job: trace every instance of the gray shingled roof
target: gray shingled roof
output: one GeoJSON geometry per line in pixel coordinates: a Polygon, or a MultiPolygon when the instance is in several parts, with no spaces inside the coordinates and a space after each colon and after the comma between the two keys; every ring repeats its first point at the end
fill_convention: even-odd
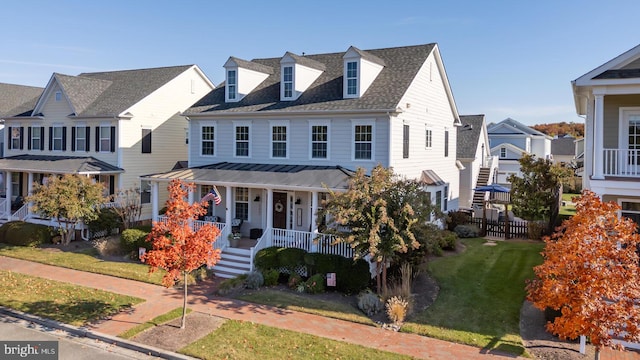
{"type": "MultiPolygon", "coordinates": [[[[177,76],[194,65],[179,66],[105,72],[84,73],[74,76],[54,73],[54,77],[58,80],[69,100],[76,110],[76,116],[80,117],[89,116],[117,116],[177,76]]],[[[19,112],[12,111],[7,116],[31,116],[35,103],[30,108],[19,112]]]]}
{"type": "Polygon", "coordinates": [[[251,61],[244,60],[236,57],[230,56],[230,60],[234,61],[238,66],[244,68],[268,74],[273,74],[274,71],[272,67],[251,61]]]}
{"type": "Polygon", "coordinates": [[[259,185],[260,187],[269,186],[285,189],[308,188],[324,189],[325,185],[331,189],[347,189],[349,177],[355,172],[339,166],[284,165],[276,164],[236,163],[222,162],[204,166],[185,169],[178,169],[163,173],[147,175],[141,178],[166,180],[179,179],[192,182],[222,184],[220,183],[234,184],[234,186],[245,186],[249,187],[259,185]]]}
{"type": "Polygon", "coordinates": [[[484,124],[484,114],[479,115],[461,115],[460,118],[462,126],[457,127],[457,152],[456,154],[458,159],[467,158],[475,158],[478,144],[483,124],[484,124]]]}
{"type": "Polygon", "coordinates": [[[53,156],[37,155],[30,155],[24,154],[0,159],[0,169],[11,171],[33,171],[41,173],[70,174],[111,174],[124,172],[124,170],[92,157],[53,156]]]}
{"type": "Polygon", "coordinates": [[[608,70],[592,78],[594,79],[619,79],[636,78],[640,78],[640,69],[620,69],[616,70],[608,70]]]}
{"type": "Polygon", "coordinates": [[[556,138],[551,141],[551,155],[575,155],[575,138],[556,138]]]}
{"type": "Polygon", "coordinates": [[[0,83],[0,116],[21,114],[30,110],[35,106],[35,104],[44,88],[10,84],[0,83]]]}
{"type": "Polygon", "coordinates": [[[433,50],[435,44],[369,50],[365,52],[384,60],[385,66],[366,92],[359,98],[343,99],[343,58],[344,52],[312,55],[304,56],[325,65],[326,69],[306,91],[295,101],[280,101],[280,58],[256,59],[251,61],[272,67],[275,72],[239,102],[225,103],[225,87],[222,85],[216,88],[186,111],[185,115],[248,112],[273,112],[363,110],[395,109],[419,70],[433,50]]]}
{"type": "Polygon", "coordinates": [[[440,186],[446,184],[433,170],[423,170],[422,172],[420,181],[426,185],[429,186],[440,186]]]}
{"type": "Polygon", "coordinates": [[[323,71],[327,69],[325,65],[306,56],[300,56],[290,52],[286,52],[285,56],[289,56],[293,59],[294,59],[296,63],[307,67],[323,71]]]}
{"type": "Polygon", "coordinates": [[[488,129],[488,133],[491,134],[493,129],[498,127],[503,124],[507,124],[520,131],[514,131],[515,134],[523,133],[536,136],[548,136],[541,132],[523,124],[511,118],[507,118],[498,123],[494,124],[494,123],[489,124],[488,129]]]}

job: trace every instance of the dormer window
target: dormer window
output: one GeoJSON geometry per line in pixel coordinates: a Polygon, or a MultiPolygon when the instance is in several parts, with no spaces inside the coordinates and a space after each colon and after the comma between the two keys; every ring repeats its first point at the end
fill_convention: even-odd
{"type": "Polygon", "coordinates": [[[226,86],[227,92],[227,98],[230,100],[235,100],[237,97],[237,83],[236,70],[229,70],[227,73],[227,82],[226,86]]]}
{"type": "Polygon", "coordinates": [[[293,67],[291,66],[290,66],[283,67],[282,81],[283,89],[284,92],[283,95],[284,98],[292,98],[293,96],[293,67]]]}
{"type": "Polygon", "coordinates": [[[346,80],[347,84],[347,95],[351,95],[356,96],[358,95],[358,63],[354,61],[352,62],[347,62],[346,80]]]}

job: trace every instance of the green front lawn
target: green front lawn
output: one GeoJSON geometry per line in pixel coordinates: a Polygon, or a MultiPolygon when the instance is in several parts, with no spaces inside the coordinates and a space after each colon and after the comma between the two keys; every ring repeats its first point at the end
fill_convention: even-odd
{"type": "Polygon", "coordinates": [[[100,259],[94,249],[87,249],[76,251],[50,251],[56,249],[48,249],[6,245],[0,243],[0,256],[6,256],[26,260],[83,271],[107,275],[160,285],[164,271],[159,270],[152,274],[149,274],[149,268],[146,264],[118,261],[107,261],[100,259]]]}
{"type": "Polygon", "coordinates": [[[143,299],[113,293],[36,277],[0,270],[0,284],[2,284],[2,291],[0,291],[0,305],[24,312],[69,324],[80,326],[106,317],[144,301],[143,299]]]}
{"type": "Polygon", "coordinates": [[[300,333],[247,322],[228,320],[217,330],[197,341],[180,350],[180,353],[203,359],[256,359],[271,360],[294,359],[411,359],[407,356],[373,349],[361,346],[327,339],[307,334],[300,333]]]}
{"type": "Polygon", "coordinates": [[[488,349],[494,349],[524,356],[525,352],[519,332],[519,313],[525,297],[525,281],[533,277],[533,266],[540,264],[543,260],[540,254],[544,244],[537,242],[499,241],[496,246],[484,246],[484,239],[462,239],[462,243],[467,249],[458,255],[435,259],[428,264],[428,269],[441,288],[435,303],[403,326],[402,330],[445,340],[463,343],[488,349]]]}

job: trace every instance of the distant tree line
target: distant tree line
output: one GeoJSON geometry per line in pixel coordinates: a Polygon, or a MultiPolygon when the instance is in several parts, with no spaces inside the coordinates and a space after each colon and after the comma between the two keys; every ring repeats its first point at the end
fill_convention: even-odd
{"type": "Polygon", "coordinates": [[[580,123],[570,122],[571,123],[563,122],[558,123],[538,124],[530,127],[550,136],[560,136],[569,135],[575,138],[584,138],[584,124],[580,123]]]}

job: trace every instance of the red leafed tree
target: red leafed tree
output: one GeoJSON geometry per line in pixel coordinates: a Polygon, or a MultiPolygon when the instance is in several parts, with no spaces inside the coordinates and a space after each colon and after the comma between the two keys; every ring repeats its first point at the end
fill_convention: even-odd
{"type": "Polygon", "coordinates": [[[150,272],[154,272],[159,268],[166,270],[166,274],[163,278],[163,286],[172,287],[182,274],[184,282],[183,313],[181,327],[185,329],[187,294],[187,278],[190,272],[206,264],[210,267],[215,265],[220,258],[220,250],[212,248],[220,232],[218,228],[212,224],[207,224],[194,231],[192,223],[200,216],[206,213],[207,202],[188,204],[188,193],[194,189],[194,184],[186,184],[179,180],[172,180],[168,186],[169,196],[167,203],[166,221],[154,222],[151,232],[148,237],[148,241],[152,242],[153,248],[144,254],[141,259],[150,266],[150,272]]]}
{"type": "Polygon", "coordinates": [[[545,238],[544,263],[534,268],[536,279],[527,284],[528,298],[539,309],[548,308],[561,311],[561,315],[547,325],[547,329],[563,339],[586,335],[596,348],[596,359],[602,347],[621,348],[613,340],[617,338],[632,342],[640,341],[640,266],[638,253],[640,240],[635,223],[630,219],[618,216],[619,206],[612,202],[603,202],[592,192],[585,190],[577,200],[576,213],[571,219],[565,221],[551,237],[545,238]]]}

